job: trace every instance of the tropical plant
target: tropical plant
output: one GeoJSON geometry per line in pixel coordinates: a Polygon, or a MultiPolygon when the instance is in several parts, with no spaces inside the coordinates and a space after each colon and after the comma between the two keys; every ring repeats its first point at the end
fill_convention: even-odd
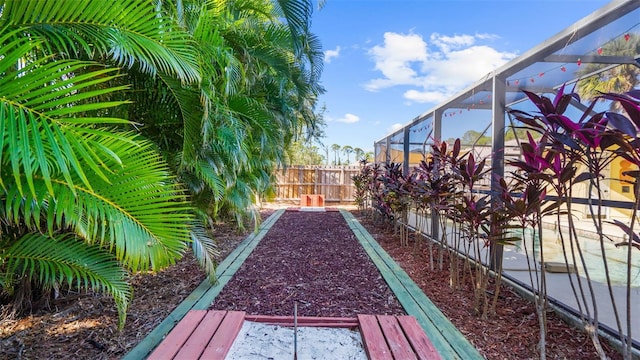
{"type": "MultiPolygon", "coordinates": [[[[40,29],[32,22],[24,27],[19,24],[27,17],[24,10],[38,10],[19,2],[4,2],[1,18],[5,26],[0,34],[3,53],[0,64],[0,283],[3,301],[13,301],[15,311],[36,296],[71,286],[105,292],[114,298],[120,318],[119,325],[123,327],[132,293],[126,270],[160,269],[173,263],[183,255],[187,244],[191,209],[152,144],[132,133],[114,130],[113,125],[126,124],[126,120],[94,114],[107,114],[123,102],[102,102],[95,99],[122,91],[126,87],[111,87],[107,84],[118,76],[116,68],[106,68],[95,62],[56,59],[56,46],[63,47],[77,41],[72,35],[54,26],[40,29]],[[53,44],[46,41],[46,31],[58,33],[53,44]]],[[[84,3],[59,9],[56,16],[69,18],[84,3]]],[[[46,3],[38,3],[44,20],[49,20],[46,3]]]]}
{"type": "Polygon", "coordinates": [[[185,93],[173,90],[178,86],[170,86],[169,94],[178,94],[173,111],[181,116],[183,144],[179,149],[167,148],[166,152],[179,153],[178,168],[182,177],[189,178],[192,191],[203,197],[201,212],[217,217],[223,214],[232,214],[239,218],[248,211],[250,216],[257,215],[251,204],[272,186],[272,170],[286,163],[286,150],[304,128],[312,134],[318,134],[322,118],[313,112],[317,97],[323,90],[318,84],[322,61],[322,54],[318,40],[309,30],[311,3],[306,1],[264,1],[214,1],[206,3],[190,1],[184,3],[185,16],[200,51],[200,63],[204,64],[201,86],[185,93]],[[196,109],[188,113],[183,109],[196,109]],[[194,161],[199,167],[193,168],[194,161]]]}
{"type": "Polygon", "coordinates": [[[204,230],[220,213],[239,215],[271,187],[273,169],[284,160],[284,150],[303,127],[316,132],[315,100],[322,89],[318,84],[323,56],[318,39],[309,31],[312,2],[301,0],[155,2],[150,0],[116,0],[106,7],[100,2],[85,0],[70,2],[5,0],[0,3],[0,43],[3,49],[1,128],[2,170],[0,268],[2,289],[16,298],[21,282],[37,281],[49,287],[78,280],[77,285],[110,292],[117,301],[122,325],[131,290],[126,285],[126,271],[111,272],[112,286],[102,277],[90,277],[73,268],[14,257],[48,247],[32,245],[46,237],[79,251],[85,245],[101,265],[122,263],[128,270],[159,269],[181,257],[188,242],[210,278],[214,280],[214,244],[204,230]],[[191,202],[187,202],[176,182],[186,183],[191,202]]]}
{"type": "Polygon", "coordinates": [[[534,131],[543,135],[538,142],[530,137],[528,145],[522,149],[537,149],[524,157],[537,168],[528,175],[537,178],[547,184],[557,193],[558,200],[552,205],[559,210],[562,205],[565,211],[556,211],[559,221],[561,215],[566,214],[569,232],[559,232],[568,273],[569,262],[581,265],[581,274],[588,280],[584,283],[579,276],[574,280],[570,277],[572,287],[586,330],[591,336],[598,353],[604,358],[604,354],[598,338],[598,307],[583,251],[577,237],[576,228],[571,215],[572,203],[572,188],[579,183],[587,183],[590,194],[594,194],[589,203],[590,216],[597,231],[601,257],[614,315],[618,326],[619,337],[625,345],[624,357],[631,359],[631,319],[629,311],[631,300],[631,263],[633,248],[638,247],[639,239],[634,229],[638,205],[638,171],[631,171],[626,174],[632,177],[635,191],[631,217],[628,225],[618,220],[611,222],[622,229],[629,240],[615,246],[627,246],[626,303],[627,308],[626,327],[622,325],[613,292],[613,286],[610,276],[608,255],[605,244],[609,241],[603,231],[602,210],[604,206],[602,181],[606,177],[604,170],[617,157],[621,157],[636,166],[640,165],[637,135],[640,128],[640,92],[632,91],[626,94],[604,94],[594,100],[577,122],[563,115],[572,98],[577,98],[577,94],[565,94],[561,88],[554,100],[526,93],[539,110],[539,114],[533,115],[521,112],[515,112],[516,117],[534,131]],[[606,112],[592,113],[595,104],[599,99],[618,102],[628,117],[616,112],[606,112]],[[591,300],[586,296],[585,291],[589,291],[591,300]]]}
{"type": "Polygon", "coordinates": [[[366,209],[370,206],[370,195],[369,189],[371,188],[370,184],[373,180],[373,169],[371,165],[366,162],[366,160],[362,160],[360,163],[360,169],[359,173],[351,177],[355,187],[354,197],[354,201],[360,211],[364,211],[366,209]]]}

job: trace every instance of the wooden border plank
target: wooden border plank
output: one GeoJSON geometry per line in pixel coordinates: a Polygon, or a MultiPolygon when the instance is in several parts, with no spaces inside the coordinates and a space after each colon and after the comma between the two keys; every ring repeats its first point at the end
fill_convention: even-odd
{"type": "Polygon", "coordinates": [[[149,359],[157,360],[172,359],[179,351],[205,317],[207,312],[205,311],[191,311],[185,315],[185,316],[173,329],[167,336],[162,343],[158,345],[154,351],[149,357],[149,359]]]}
{"type": "Polygon", "coordinates": [[[409,315],[413,315],[426,333],[442,357],[449,359],[484,359],[478,351],[435,305],[430,300],[406,273],[386,252],[359,222],[355,218],[351,213],[345,210],[339,210],[371,259],[378,268],[390,287],[409,315]]]}
{"type": "Polygon", "coordinates": [[[398,316],[397,320],[410,343],[419,360],[440,360],[441,358],[438,352],[416,320],[413,316],[398,316]]]}
{"type": "Polygon", "coordinates": [[[413,349],[401,327],[396,317],[391,315],[378,315],[376,317],[381,328],[394,359],[411,360],[418,360],[413,349]]]}
{"type": "Polygon", "coordinates": [[[225,313],[224,319],[206,347],[200,358],[205,359],[224,360],[243,324],[245,317],[245,311],[228,311],[226,312],[213,310],[209,313],[225,313]]]}
{"type": "Polygon", "coordinates": [[[257,231],[251,234],[242,242],[217,266],[216,271],[218,278],[218,286],[215,291],[211,291],[214,286],[207,278],[154,329],[135,347],[124,356],[121,360],[137,360],[146,358],[151,352],[190,310],[195,309],[206,310],[215,297],[231,277],[237,268],[231,265],[237,262],[242,263],[260,240],[285,211],[281,209],[275,212],[265,220],[257,231]],[[201,301],[203,297],[207,297],[205,301],[201,301]]]}
{"type": "MultiPolygon", "coordinates": [[[[193,331],[176,356],[175,359],[198,359],[205,350],[206,347],[211,340],[213,335],[217,332],[226,314],[224,311],[218,311],[214,312],[210,311],[205,311],[206,314],[199,326],[193,331]]],[[[191,310],[194,311],[204,311],[202,310],[191,310]]],[[[179,325],[183,322],[182,320],[179,325]]]]}
{"type": "Polygon", "coordinates": [[[360,325],[360,330],[365,350],[370,360],[394,360],[391,351],[388,346],[382,331],[375,315],[367,315],[359,314],[358,318],[360,325]]]}
{"type": "MultiPolygon", "coordinates": [[[[359,326],[358,318],[334,317],[314,317],[300,316],[296,318],[298,326],[313,327],[323,327],[346,328],[355,328],[359,326]]],[[[280,316],[258,315],[246,315],[244,320],[275,325],[288,326],[294,326],[294,320],[293,316],[280,316]]]]}

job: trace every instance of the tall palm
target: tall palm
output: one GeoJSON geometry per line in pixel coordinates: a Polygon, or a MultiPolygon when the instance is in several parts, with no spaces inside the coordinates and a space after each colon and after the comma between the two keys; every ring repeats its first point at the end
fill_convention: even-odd
{"type": "Polygon", "coordinates": [[[350,154],[353,153],[353,147],[349,145],[346,145],[342,147],[342,151],[346,154],[347,160],[347,165],[350,164],[350,154]]]}
{"type": "Polygon", "coordinates": [[[357,161],[363,160],[362,159],[365,152],[364,151],[364,150],[358,147],[353,148],[353,150],[356,160],[357,161]]]}
{"type": "Polygon", "coordinates": [[[334,153],[334,165],[338,165],[339,163],[338,153],[340,152],[342,148],[340,145],[336,144],[332,144],[331,147],[331,149],[334,153]]]}

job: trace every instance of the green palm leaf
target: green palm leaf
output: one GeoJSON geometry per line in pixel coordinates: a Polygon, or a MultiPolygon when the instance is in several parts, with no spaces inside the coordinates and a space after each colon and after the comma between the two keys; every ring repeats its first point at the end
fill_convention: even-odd
{"type": "MultiPolygon", "coordinates": [[[[119,314],[119,327],[123,327],[126,317],[126,312],[132,296],[132,290],[127,281],[128,275],[110,253],[98,247],[89,245],[72,236],[60,235],[49,237],[43,234],[27,234],[1,253],[3,261],[3,269],[5,273],[34,280],[46,287],[51,287],[61,284],[67,284],[82,289],[89,289],[107,293],[113,297],[119,314]]],[[[7,285],[12,283],[11,279],[4,277],[4,281],[7,285]]]]}
{"type": "Polygon", "coordinates": [[[72,57],[92,56],[96,52],[99,56],[112,58],[118,65],[132,67],[135,63],[144,71],[153,75],[159,72],[170,74],[186,82],[197,82],[200,78],[196,55],[191,37],[161,13],[151,0],[110,0],[107,6],[103,1],[83,0],[66,1],[52,0],[29,1],[21,0],[3,0],[0,16],[0,27],[8,26],[15,29],[22,29],[24,34],[34,40],[45,40],[42,45],[47,54],[65,54],[72,57]]]}
{"type": "MultiPolygon", "coordinates": [[[[109,81],[115,77],[113,69],[101,69],[75,75],[79,71],[85,71],[86,67],[96,64],[76,61],[60,61],[48,63],[46,58],[27,63],[19,70],[15,67],[16,59],[26,59],[31,50],[38,44],[25,44],[24,40],[15,40],[3,48],[7,56],[0,59],[0,70],[5,76],[0,77],[0,164],[11,168],[15,184],[20,192],[24,192],[24,184],[21,178],[23,174],[30,190],[34,194],[33,177],[38,176],[43,178],[50,192],[52,191],[51,172],[55,168],[60,171],[69,185],[73,188],[72,174],[76,175],[79,182],[90,188],[92,187],[86,176],[85,168],[91,169],[103,179],[107,181],[104,165],[104,157],[113,158],[112,154],[102,152],[99,156],[94,149],[94,144],[83,135],[100,133],[104,136],[119,137],[111,132],[97,130],[89,125],[100,124],[128,123],[126,120],[103,117],[99,118],[82,116],[89,109],[94,111],[111,108],[124,102],[94,103],[86,106],[82,104],[88,99],[109,92],[120,91],[126,87],[114,87],[106,89],[96,89],[95,86],[109,81]]],[[[0,181],[0,185],[4,186],[4,177],[0,181]]]]}
{"type": "Polygon", "coordinates": [[[199,222],[193,222],[191,234],[191,245],[193,253],[200,266],[206,273],[210,282],[213,283],[217,282],[216,275],[216,265],[215,256],[219,254],[215,242],[207,233],[205,228],[199,222]]]}
{"type": "MultiPolygon", "coordinates": [[[[112,159],[104,162],[111,170],[108,183],[91,171],[87,171],[86,175],[93,188],[75,185],[72,192],[62,178],[51,177],[55,198],[47,192],[44,181],[34,180],[35,195],[20,193],[15,186],[8,186],[5,195],[5,217],[16,225],[25,222],[27,226],[43,231],[40,216],[46,218],[47,231],[52,234],[59,228],[70,228],[87,242],[111,249],[119,261],[132,270],[161,269],[172,264],[184,254],[189,236],[192,209],[184,196],[170,180],[171,177],[165,164],[150,143],[141,141],[132,136],[129,142],[95,136],[91,141],[99,148],[108,149],[118,155],[119,163],[112,159]]],[[[78,183],[75,175],[74,184],[78,183]]]]}

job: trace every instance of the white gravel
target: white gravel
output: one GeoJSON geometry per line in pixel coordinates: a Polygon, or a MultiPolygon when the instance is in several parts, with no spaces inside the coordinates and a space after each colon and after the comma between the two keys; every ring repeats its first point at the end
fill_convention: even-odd
{"type": "MultiPolygon", "coordinates": [[[[290,327],[245,321],[230,350],[226,357],[227,360],[260,360],[271,359],[278,360],[294,358],[294,328],[290,327]]],[[[312,359],[341,359],[366,360],[367,358],[359,331],[342,328],[312,327],[297,327],[297,359],[303,360],[312,359]]]]}

